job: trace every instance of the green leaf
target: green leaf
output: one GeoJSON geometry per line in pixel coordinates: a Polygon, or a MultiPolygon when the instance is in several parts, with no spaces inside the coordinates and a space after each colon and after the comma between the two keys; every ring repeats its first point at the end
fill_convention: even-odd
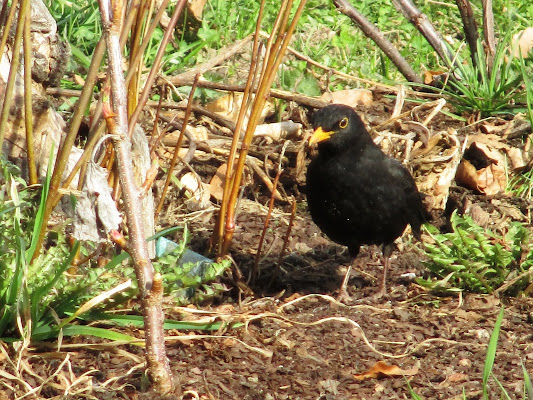
{"type": "Polygon", "coordinates": [[[488,400],[488,380],[491,374],[494,363],[497,346],[500,330],[504,315],[504,308],[502,307],[497,317],[495,325],[489,341],[485,363],[483,373],[483,383],[482,387],[483,393],[483,398],[488,400]]]}

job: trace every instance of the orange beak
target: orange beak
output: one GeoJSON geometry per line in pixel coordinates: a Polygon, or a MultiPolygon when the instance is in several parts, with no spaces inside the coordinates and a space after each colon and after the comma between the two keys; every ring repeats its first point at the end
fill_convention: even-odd
{"type": "Polygon", "coordinates": [[[329,139],[334,132],[332,131],[327,132],[325,131],[320,127],[318,127],[310,138],[309,141],[309,145],[313,145],[313,144],[321,142],[321,141],[329,139]]]}

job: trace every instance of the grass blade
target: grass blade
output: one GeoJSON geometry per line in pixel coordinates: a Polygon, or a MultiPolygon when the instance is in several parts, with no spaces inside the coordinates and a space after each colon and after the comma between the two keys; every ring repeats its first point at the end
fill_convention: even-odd
{"type": "Polygon", "coordinates": [[[491,374],[494,363],[497,346],[501,325],[503,320],[504,312],[503,306],[500,311],[496,320],[495,326],[490,338],[483,373],[483,399],[489,399],[488,392],[488,380],[491,374]]]}
{"type": "Polygon", "coordinates": [[[533,388],[529,374],[523,363],[522,362],[522,366],[524,377],[524,399],[531,400],[533,400],[533,388]]]}

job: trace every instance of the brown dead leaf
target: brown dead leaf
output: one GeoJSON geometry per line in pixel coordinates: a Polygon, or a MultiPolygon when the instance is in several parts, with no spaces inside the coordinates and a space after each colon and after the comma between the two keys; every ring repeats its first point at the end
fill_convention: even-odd
{"type": "Polygon", "coordinates": [[[187,3],[187,8],[192,14],[192,15],[196,20],[201,21],[203,10],[207,0],[189,0],[187,3]]]}
{"type": "MultiPolygon", "coordinates": [[[[243,94],[240,93],[233,92],[218,98],[207,104],[205,108],[210,111],[218,114],[231,120],[236,123],[238,118],[242,102],[243,94]]],[[[273,113],[274,108],[272,100],[270,100],[265,103],[258,124],[264,123],[265,118],[273,113]]],[[[245,117],[244,123],[244,127],[246,126],[250,114],[250,110],[248,110],[245,117]]]]}
{"type": "Polygon", "coordinates": [[[513,171],[523,168],[526,164],[525,160],[524,159],[522,151],[519,149],[514,147],[510,147],[506,152],[508,158],[511,164],[513,171]]]}
{"type": "Polygon", "coordinates": [[[445,72],[441,71],[425,71],[424,74],[424,84],[429,85],[433,83],[436,77],[437,77],[438,80],[443,80],[441,79],[445,74],[445,72]]]}
{"type": "MultiPolygon", "coordinates": [[[[197,141],[202,141],[207,142],[208,138],[209,130],[204,126],[198,125],[200,126],[193,126],[189,125],[188,128],[189,131],[192,135],[197,141]]],[[[179,133],[177,136],[179,137],[179,133]]]]}
{"type": "Polygon", "coordinates": [[[217,170],[215,174],[212,178],[209,184],[209,188],[211,196],[213,196],[217,201],[221,201],[223,197],[224,185],[227,168],[227,163],[223,163],[217,170]]]}
{"type": "Polygon", "coordinates": [[[456,175],[456,179],[457,183],[463,186],[477,190],[478,190],[477,185],[477,172],[475,167],[467,160],[463,159],[457,169],[456,175]]]}
{"type": "Polygon", "coordinates": [[[85,82],[84,78],[77,74],[74,74],[74,82],[79,85],[82,86],[86,85],[85,84],[85,82]]]}
{"type": "Polygon", "coordinates": [[[476,141],[471,144],[465,153],[480,163],[487,166],[477,169],[468,159],[463,159],[457,170],[456,179],[457,183],[469,188],[476,190],[483,194],[489,195],[493,195],[504,191],[507,185],[506,160],[503,152],[496,147],[480,141],[476,141]]]}
{"type": "Polygon", "coordinates": [[[354,374],[354,379],[361,381],[366,379],[383,377],[404,376],[412,376],[418,373],[418,367],[414,367],[410,369],[404,370],[396,365],[392,365],[383,361],[379,361],[367,371],[361,374],[354,374]]]}
{"type": "Polygon", "coordinates": [[[209,201],[210,195],[209,191],[210,187],[199,180],[196,175],[191,172],[187,172],[180,180],[181,183],[189,193],[191,197],[186,201],[187,207],[190,209],[195,211],[209,207],[210,203],[209,201]]]}
{"type": "Polygon", "coordinates": [[[524,58],[528,56],[528,52],[529,53],[533,47],[533,27],[529,27],[518,33],[513,36],[512,42],[513,56],[518,57],[520,53],[524,58]]]}
{"type": "Polygon", "coordinates": [[[457,382],[462,382],[466,381],[470,378],[467,374],[461,373],[453,373],[443,381],[436,386],[441,389],[444,388],[448,387],[451,385],[459,383],[457,382]]]}
{"type": "Polygon", "coordinates": [[[373,102],[373,95],[371,91],[366,89],[352,89],[348,90],[342,90],[334,92],[327,92],[322,95],[321,98],[326,101],[332,103],[344,104],[352,107],[361,106],[370,106],[373,102]]]}

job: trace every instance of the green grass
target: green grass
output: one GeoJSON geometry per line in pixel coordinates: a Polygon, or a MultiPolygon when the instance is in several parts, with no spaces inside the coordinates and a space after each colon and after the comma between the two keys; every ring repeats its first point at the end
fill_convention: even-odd
{"type": "MultiPolygon", "coordinates": [[[[403,78],[370,39],[366,38],[347,17],[338,12],[331,1],[309,0],[298,27],[291,46],[319,63],[342,72],[376,81],[389,83],[402,82],[403,78]]],[[[168,46],[161,70],[167,75],[182,72],[213,56],[214,52],[254,32],[260,2],[251,2],[244,0],[209,0],[206,4],[201,22],[193,24],[193,29],[177,28],[174,40],[175,45],[168,46]]],[[[424,70],[445,70],[444,63],[436,58],[435,53],[418,32],[390,3],[382,0],[365,0],[354,5],[372,22],[377,25],[421,76],[424,70]]],[[[71,70],[79,72],[87,67],[97,41],[101,36],[96,1],[74,2],[59,0],[47,2],[53,15],[58,22],[59,32],[73,47],[74,61],[71,70]]],[[[319,78],[324,72],[290,56],[285,62],[278,76],[277,85],[284,89],[315,95],[324,90],[319,78]]],[[[453,2],[446,4],[425,2],[418,5],[441,34],[449,40],[453,51],[459,50],[462,36],[462,25],[457,8],[453,2]]],[[[506,1],[494,1],[495,23],[498,32],[517,31],[526,27],[533,18],[533,5],[506,1]]],[[[266,2],[263,30],[268,31],[277,15],[280,2],[266,2]]],[[[230,61],[224,74],[207,74],[209,79],[230,81],[235,78],[237,68],[230,61]]],[[[150,66],[163,32],[158,28],[147,51],[146,64],[150,66]]],[[[329,90],[343,89],[353,84],[333,80],[329,90]]],[[[473,6],[477,21],[481,21],[481,5],[474,2],[473,6]]],[[[467,50],[463,46],[462,56],[465,60],[469,58],[467,50]]],[[[185,17],[187,22],[193,20],[191,15],[185,17]]]]}

